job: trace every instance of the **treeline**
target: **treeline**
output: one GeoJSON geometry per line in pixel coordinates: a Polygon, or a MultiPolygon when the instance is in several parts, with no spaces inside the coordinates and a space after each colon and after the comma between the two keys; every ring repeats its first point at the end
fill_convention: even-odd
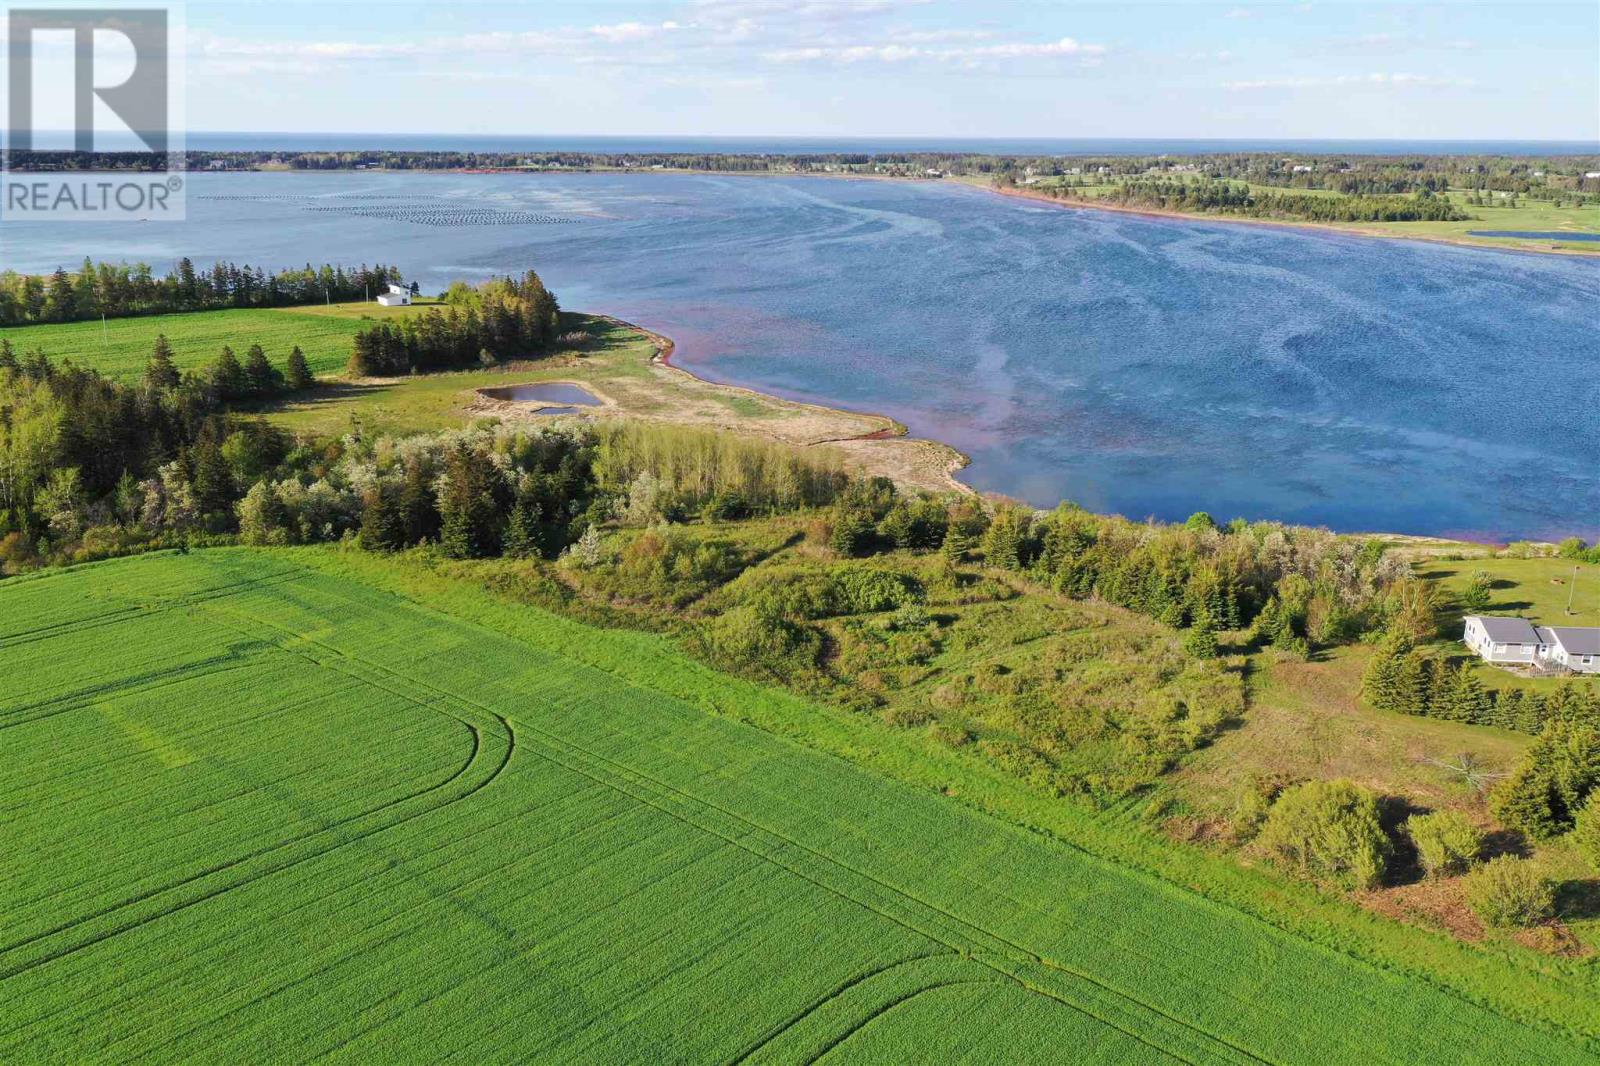
{"type": "Polygon", "coordinates": [[[143,382],[133,387],[106,381],[93,371],[53,366],[37,354],[0,369],[0,541],[0,574],[188,541],[235,537],[255,544],[301,544],[355,537],[368,549],[389,551],[431,542],[448,557],[556,556],[598,523],[673,516],[745,517],[828,505],[849,481],[835,461],[770,444],[669,427],[488,428],[407,438],[298,438],[276,427],[230,414],[224,400],[229,361],[222,357],[207,371],[180,377],[157,353],[143,382]]]}
{"type": "Polygon", "coordinates": [[[347,371],[356,377],[391,376],[478,364],[490,365],[502,359],[526,356],[546,349],[559,333],[559,304],[534,271],[529,270],[519,279],[497,277],[473,289],[457,284],[447,295],[447,309],[432,308],[398,322],[380,322],[355,334],[347,371]]]}
{"type": "Polygon", "coordinates": [[[260,268],[219,261],[207,270],[198,270],[187,256],[171,272],[158,278],[147,264],[84,262],[75,273],[60,269],[45,277],[8,271],[0,274],[0,326],[64,322],[92,319],[235,308],[275,307],[365,299],[402,280],[398,268],[389,266],[347,268],[328,264],[270,272],[260,268]]]}
{"type": "Polygon", "coordinates": [[[282,435],[261,425],[237,421],[226,413],[231,390],[284,389],[297,375],[281,375],[254,351],[244,365],[231,361],[237,376],[206,373],[179,375],[161,339],[143,382],[134,387],[106,380],[93,370],[54,364],[37,351],[18,360],[8,342],[0,342],[0,574],[44,563],[98,557],[160,540],[167,531],[224,532],[231,528],[238,483],[277,463],[289,446],[282,435]]]}
{"type": "Polygon", "coordinates": [[[939,548],[957,562],[979,553],[988,565],[1025,574],[1074,598],[1097,598],[1157,619],[1176,628],[1192,628],[1191,651],[1215,655],[1217,631],[1249,629],[1248,639],[1303,656],[1315,646],[1344,643],[1421,610],[1408,604],[1409,567],[1385,553],[1381,542],[1337,537],[1327,531],[1237,520],[1223,527],[1202,511],[1182,525],[1143,524],[1091,513],[1066,503],[1043,516],[1020,507],[1002,507],[990,516],[973,502],[899,498],[885,480],[854,483],[834,509],[829,543],[843,556],[864,556],[887,550],[939,548]]]}
{"type": "Polygon", "coordinates": [[[1401,221],[1457,221],[1470,217],[1448,199],[1424,192],[1415,198],[1354,196],[1321,196],[1291,193],[1264,193],[1250,190],[1249,186],[1225,181],[1142,179],[1123,182],[1096,202],[1109,202],[1128,206],[1188,212],[1213,213],[1247,217],[1292,219],[1321,222],[1401,221]]]}
{"type": "Polygon", "coordinates": [[[1468,662],[1454,663],[1412,646],[1404,638],[1394,637],[1381,642],[1364,672],[1362,690],[1367,700],[1377,709],[1477,725],[1489,725],[1537,736],[1553,719],[1600,728],[1600,692],[1569,683],[1547,694],[1520,688],[1488,691],[1468,662]]]}

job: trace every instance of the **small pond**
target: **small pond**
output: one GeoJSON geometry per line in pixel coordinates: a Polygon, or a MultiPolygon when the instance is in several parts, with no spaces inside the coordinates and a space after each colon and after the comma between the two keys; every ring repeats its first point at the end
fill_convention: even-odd
{"type": "Polygon", "coordinates": [[[1496,237],[1547,240],[1582,241],[1600,241],[1600,234],[1551,231],[1469,231],[1469,235],[1481,237],[1496,237]]]}
{"type": "Polygon", "coordinates": [[[592,407],[600,405],[600,401],[590,392],[581,386],[568,383],[543,383],[481,389],[483,394],[494,399],[548,405],[560,405],[570,409],[565,411],[553,411],[548,413],[576,413],[569,410],[574,406],[592,407]]]}

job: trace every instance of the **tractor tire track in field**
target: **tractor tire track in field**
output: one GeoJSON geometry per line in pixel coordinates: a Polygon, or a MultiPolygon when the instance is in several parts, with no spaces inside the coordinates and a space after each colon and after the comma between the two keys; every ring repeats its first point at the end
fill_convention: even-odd
{"type": "Polygon", "coordinates": [[[1054,1000],[1168,1056],[1190,1064],[1203,1062],[1266,1063],[1265,1059],[1216,1035],[1156,1008],[1089,975],[1046,960],[1030,950],[805,845],[625,766],[613,771],[604,765],[613,761],[521,721],[524,748],[551,763],[612,788],[702,832],[709,833],[824,890],[973,960],[1032,992],[1054,1000]],[[801,852],[818,871],[780,857],[788,849],[801,852]],[[735,823],[734,827],[717,827],[707,815],[710,811],[735,823]]]}
{"type": "Polygon", "coordinates": [[[324,668],[335,669],[412,704],[451,717],[466,726],[472,738],[472,750],[466,762],[450,776],[434,784],[355,815],[323,824],[311,832],[288,838],[109,906],[91,915],[82,916],[0,948],[0,982],[263,878],[283,871],[467,799],[494,781],[509,763],[516,746],[510,723],[502,716],[491,713],[488,721],[473,721],[479,712],[463,701],[453,701],[466,710],[464,716],[347,668],[356,662],[342,656],[343,664],[312,661],[324,668]],[[486,737],[505,745],[498,760],[485,756],[486,737]],[[434,794],[449,789],[447,798],[434,803],[434,794]]]}
{"type": "MultiPolygon", "coordinates": [[[[740,1066],[756,1057],[770,1054],[769,1049],[780,1043],[796,1028],[821,1011],[847,998],[855,996],[862,989],[900,976],[899,972],[908,967],[923,968],[928,964],[956,963],[963,966],[967,960],[953,950],[946,948],[900,959],[870,968],[845,980],[784,1021],[769,1029],[745,1049],[727,1061],[726,1066],[740,1066]]],[[[999,977],[981,978],[986,983],[1005,984],[999,977]]],[[[935,986],[925,983],[916,987],[918,991],[935,986]]],[[[859,1019],[851,1028],[857,1028],[866,1019],[859,1019]]]]}
{"type": "Polygon", "coordinates": [[[808,1057],[803,1061],[809,1066],[821,1061],[847,1041],[880,1020],[899,1007],[926,993],[946,988],[983,984],[998,985],[1003,983],[994,979],[970,978],[941,981],[907,991],[879,1006],[863,1019],[833,1037],[814,1055],[808,1057]]]}
{"type": "Polygon", "coordinates": [[[208,601],[234,596],[242,592],[284,584],[304,574],[304,570],[292,569],[249,580],[235,582],[148,604],[135,604],[89,617],[69,620],[15,633],[0,634],[0,651],[66,635],[94,630],[139,617],[144,617],[202,604],[208,601]]]}
{"type": "Polygon", "coordinates": [[[155,691],[171,685],[254,665],[256,652],[270,648],[276,652],[276,646],[257,641],[230,646],[225,653],[170,668],[157,670],[65,693],[39,701],[7,707],[0,711],[0,731],[27,725],[59,715],[93,706],[108,699],[140,692],[155,691]],[[25,715],[30,711],[44,712],[12,720],[13,716],[25,715]]]}
{"type": "MultiPolygon", "coordinates": [[[[633,798],[695,828],[708,833],[919,934],[971,958],[1029,990],[1075,1009],[1165,1054],[1189,1063],[1221,1057],[1221,1061],[1265,1063],[1269,1060],[1074,968],[1046,959],[1022,945],[990,931],[820,851],[771,830],[739,814],[574,743],[543,728],[521,722],[536,756],[633,798]],[[779,859],[774,853],[792,847],[813,860],[876,887],[917,917],[896,915],[779,859]],[[1144,1030],[1166,1028],[1177,1044],[1188,1043],[1187,1037],[1201,1038],[1191,1053],[1201,1055],[1195,1060],[1145,1038],[1144,1030]],[[736,824],[736,829],[724,831],[666,806],[674,801],[696,812],[712,811],[736,824]],[[749,842],[758,835],[779,842],[764,853],[749,842]],[[1061,984],[1063,977],[1078,995],[1045,986],[1061,984]],[[947,928],[949,932],[929,932],[917,921],[947,928]],[[1106,1014],[1132,1015],[1121,1025],[1106,1014]],[[589,766],[562,761],[563,754],[589,766]],[[658,793],[655,801],[643,793],[653,789],[658,793]]],[[[317,640],[312,644],[406,684],[499,717],[491,708],[380,664],[350,656],[317,640]]]]}

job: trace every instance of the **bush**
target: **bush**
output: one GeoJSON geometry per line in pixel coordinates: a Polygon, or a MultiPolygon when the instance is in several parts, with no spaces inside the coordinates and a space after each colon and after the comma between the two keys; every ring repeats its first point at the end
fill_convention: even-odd
{"type": "Polygon", "coordinates": [[[1465,880],[1467,900],[1474,911],[1487,925],[1498,927],[1528,927],[1549,919],[1554,913],[1555,886],[1552,880],[1542,874],[1532,862],[1507,855],[1493,860],[1471,873],[1465,880]]]}
{"type": "Polygon", "coordinates": [[[1278,862],[1301,875],[1354,888],[1371,888],[1382,878],[1391,847],[1379,821],[1376,796],[1346,780],[1308,782],[1285,790],[1271,810],[1257,839],[1258,845],[1278,862]]]}
{"type": "Polygon", "coordinates": [[[701,642],[713,663],[739,672],[777,679],[789,679],[813,667],[819,648],[818,638],[810,630],[771,613],[743,606],[733,608],[707,623],[701,631],[701,642]]]}
{"type": "Polygon", "coordinates": [[[868,554],[872,551],[875,528],[870,513],[852,508],[837,508],[831,523],[828,546],[840,557],[856,557],[868,554]]]}
{"type": "Polygon", "coordinates": [[[1466,816],[1455,810],[1410,817],[1406,824],[1407,830],[1417,849],[1424,870],[1430,877],[1442,877],[1465,872],[1477,862],[1483,841],[1482,833],[1466,816]]]}
{"type": "Polygon", "coordinates": [[[853,567],[838,571],[834,576],[840,605],[846,612],[854,614],[872,613],[893,610],[907,604],[920,602],[924,599],[920,584],[908,575],[863,567],[853,567]]]}
{"type": "Polygon", "coordinates": [[[1577,817],[1571,836],[1571,841],[1578,852],[1592,868],[1600,872],[1600,801],[1591,796],[1577,817]]]}

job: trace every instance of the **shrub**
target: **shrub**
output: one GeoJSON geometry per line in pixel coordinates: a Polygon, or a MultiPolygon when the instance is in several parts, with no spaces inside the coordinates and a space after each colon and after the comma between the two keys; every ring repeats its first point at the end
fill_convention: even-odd
{"type": "Polygon", "coordinates": [[[772,613],[742,606],[736,607],[709,621],[701,631],[700,641],[714,664],[741,672],[782,679],[791,678],[814,665],[819,648],[818,638],[810,630],[772,613]]]}
{"type": "Polygon", "coordinates": [[[1417,849],[1424,870],[1432,877],[1441,877],[1465,872],[1477,862],[1483,841],[1482,833],[1466,816],[1457,811],[1447,810],[1429,814],[1412,816],[1406,823],[1407,830],[1417,849]]]}
{"type": "Polygon", "coordinates": [[[1550,918],[1554,912],[1555,887],[1553,881],[1541,873],[1533,863],[1510,855],[1494,859],[1468,875],[1465,881],[1467,901],[1474,911],[1487,925],[1498,927],[1525,927],[1537,924],[1550,918]]]}
{"type": "Polygon", "coordinates": [[[1489,608],[1492,598],[1492,581],[1489,574],[1482,570],[1477,570],[1473,575],[1460,597],[1462,607],[1469,611],[1481,611],[1489,608]]]}
{"type": "Polygon", "coordinates": [[[874,535],[874,524],[869,513],[855,508],[837,508],[831,524],[828,546],[840,557],[855,557],[870,554],[874,535]]]}
{"type": "Polygon", "coordinates": [[[1591,796],[1577,817],[1571,837],[1571,841],[1578,852],[1592,868],[1600,872],[1600,801],[1591,796]]]}
{"type": "Polygon", "coordinates": [[[1279,863],[1304,876],[1330,881],[1351,888],[1370,888],[1380,882],[1392,846],[1380,825],[1376,796],[1346,780],[1308,782],[1285,790],[1271,809],[1256,842],[1279,863]]]}
{"type": "Polygon", "coordinates": [[[853,567],[838,571],[834,576],[841,608],[852,614],[873,613],[895,609],[906,604],[922,602],[923,597],[919,583],[907,575],[864,567],[853,567]]]}

